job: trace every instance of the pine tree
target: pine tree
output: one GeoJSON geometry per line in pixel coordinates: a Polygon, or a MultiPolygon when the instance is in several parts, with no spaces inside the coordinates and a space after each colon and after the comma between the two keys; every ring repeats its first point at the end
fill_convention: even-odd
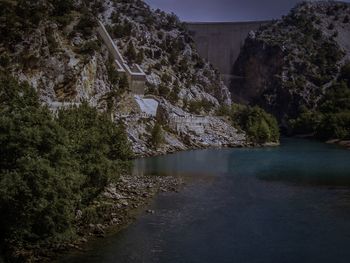
{"type": "Polygon", "coordinates": [[[138,53],[137,55],[136,62],[138,64],[142,64],[144,59],[144,52],[142,48],[138,53]]]}
{"type": "Polygon", "coordinates": [[[162,127],[159,123],[156,123],[154,127],[153,128],[151,136],[152,143],[155,148],[157,148],[163,144],[164,142],[164,135],[162,127]]]}
{"type": "Polygon", "coordinates": [[[133,43],[134,42],[130,41],[127,49],[126,54],[127,57],[130,62],[135,62],[137,54],[133,43]]]}

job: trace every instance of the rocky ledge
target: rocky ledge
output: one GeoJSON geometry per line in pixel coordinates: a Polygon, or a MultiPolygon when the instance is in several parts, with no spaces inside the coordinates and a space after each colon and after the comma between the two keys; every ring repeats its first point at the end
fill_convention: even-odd
{"type": "Polygon", "coordinates": [[[163,99],[158,98],[159,103],[154,116],[146,115],[141,113],[129,114],[127,117],[117,120],[117,122],[122,121],[126,128],[127,133],[132,144],[133,151],[135,155],[140,157],[151,156],[170,153],[187,150],[209,148],[234,147],[240,147],[247,146],[247,142],[245,134],[234,128],[228,119],[223,117],[207,115],[197,115],[187,112],[163,99]],[[152,143],[152,132],[156,124],[161,125],[162,129],[162,144],[155,147],[152,143]]]}

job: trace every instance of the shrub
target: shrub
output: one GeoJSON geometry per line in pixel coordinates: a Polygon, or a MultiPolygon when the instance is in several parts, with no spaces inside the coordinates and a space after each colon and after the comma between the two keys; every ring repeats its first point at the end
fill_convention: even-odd
{"type": "Polygon", "coordinates": [[[346,81],[349,88],[350,86],[350,62],[349,62],[343,66],[341,70],[340,79],[346,81]]]}
{"type": "Polygon", "coordinates": [[[317,112],[308,110],[305,110],[305,111],[301,113],[297,119],[293,120],[290,121],[290,125],[293,133],[296,134],[315,134],[322,120],[322,115],[317,112]]]}
{"type": "Polygon", "coordinates": [[[123,24],[117,24],[112,27],[112,35],[116,38],[121,38],[130,36],[132,32],[132,24],[130,22],[126,22],[123,24]]]}
{"type": "Polygon", "coordinates": [[[164,133],[162,127],[159,123],[156,123],[153,128],[152,130],[151,137],[152,144],[156,149],[164,143],[164,133]]]}
{"type": "Polygon", "coordinates": [[[108,79],[113,86],[117,85],[119,82],[119,76],[118,72],[115,67],[114,65],[114,61],[112,57],[109,57],[106,64],[108,79]]]}
{"type": "Polygon", "coordinates": [[[158,87],[158,92],[160,96],[167,98],[170,92],[170,91],[169,87],[165,84],[160,84],[158,87]]]}
{"type": "Polygon", "coordinates": [[[73,0],[53,0],[52,3],[54,8],[53,13],[54,16],[63,16],[72,11],[73,7],[74,7],[73,0]]]}
{"type": "Polygon", "coordinates": [[[129,61],[131,62],[135,62],[137,55],[134,45],[132,41],[129,42],[129,43],[125,54],[129,61]]]}
{"type": "Polygon", "coordinates": [[[170,102],[175,104],[179,99],[179,94],[180,90],[179,83],[177,82],[175,82],[174,86],[171,92],[170,91],[169,100],[170,102]]]}
{"type": "Polygon", "coordinates": [[[163,73],[161,77],[161,81],[166,84],[170,83],[172,81],[172,77],[166,73],[163,73]]]}
{"type": "Polygon", "coordinates": [[[73,17],[72,15],[68,13],[69,14],[62,15],[64,16],[59,16],[55,17],[55,21],[56,19],[57,23],[59,23],[62,28],[68,25],[73,21],[73,17]]]}
{"type": "Polygon", "coordinates": [[[78,32],[82,33],[85,37],[89,37],[91,36],[93,32],[95,27],[97,26],[97,22],[95,18],[89,12],[85,11],[77,24],[74,29],[78,32]]]}
{"type": "Polygon", "coordinates": [[[126,75],[127,74],[122,74],[122,75],[119,80],[118,85],[119,85],[119,89],[122,89],[120,90],[125,91],[129,89],[129,84],[128,79],[126,75]]]}
{"type": "Polygon", "coordinates": [[[192,113],[199,114],[203,111],[209,112],[214,106],[209,100],[203,99],[198,101],[193,100],[188,103],[188,107],[190,112],[192,113]]]}
{"type": "Polygon", "coordinates": [[[100,46],[99,41],[93,40],[89,40],[91,41],[86,41],[82,46],[79,51],[79,53],[93,56],[97,50],[98,51],[100,48],[100,46]]]}
{"type": "Polygon", "coordinates": [[[158,62],[153,66],[154,68],[155,69],[159,71],[162,69],[162,64],[158,62]]]}
{"type": "Polygon", "coordinates": [[[144,51],[142,48],[137,54],[136,61],[134,61],[138,64],[142,64],[144,60],[144,51]]]}
{"type": "Polygon", "coordinates": [[[7,52],[3,52],[0,56],[0,66],[6,68],[10,63],[11,59],[7,52]]]}
{"type": "Polygon", "coordinates": [[[230,106],[226,105],[220,105],[216,112],[216,115],[219,116],[229,116],[231,112],[230,106]]]}
{"type": "Polygon", "coordinates": [[[321,139],[325,140],[334,138],[335,139],[350,139],[350,113],[349,111],[347,112],[343,112],[332,114],[325,114],[321,123],[317,131],[317,132],[316,136],[321,139]]]}
{"type": "Polygon", "coordinates": [[[78,108],[74,108],[60,111],[58,115],[58,122],[69,134],[72,153],[72,157],[78,161],[80,173],[84,175],[82,201],[87,204],[96,197],[109,181],[109,179],[117,170],[117,160],[127,160],[131,155],[126,136],[122,128],[118,128],[115,124],[110,121],[109,116],[100,114],[86,103],[84,103],[78,108]]]}

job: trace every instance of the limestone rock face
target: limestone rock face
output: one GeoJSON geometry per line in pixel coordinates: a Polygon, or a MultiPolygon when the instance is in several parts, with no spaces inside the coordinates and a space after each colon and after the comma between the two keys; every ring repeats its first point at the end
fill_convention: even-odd
{"type": "MultiPolygon", "coordinates": [[[[54,111],[67,106],[78,105],[84,100],[101,111],[108,111],[117,123],[124,122],[135,153],[142,155],[148,155],[205,146],[220,146],[241,144],[241,137],[233,127],[214,117],[205,117],[213,115],[221,104],[231,104],[230,92],[220,79],[220,75],[210,64],[199,57],[192,39],[178,18],[160,11],[154,11],[142,1],[120,1],[100,0],[98,8],[90,2],[75,1],[73,10],[60,19],[48,15],[53,5],[39,9],[43,13],[39,20],[23,29],[24,27],[0,25],[0,31],[19,36],[14,40],[0,39],[0,63],[4,54],[11,59],[5,69],[21,81],[26,81],[38,91],[41,101],[49,106],[54,111]],[[131,67],[138,63],[146,74],[146,96],[137,98],[128,90],[127,85],[118,74],[105,43],[99,38],[97,25],[93,25],[94,18],[102,21],[113,41],[121,52],[126,63],[131,67]],[[160,121],[164,131],[164,144],[158,149],[153,149],[151,142],[151,135],[154,125],[160,121]],[[204,116],[194,116],[192,112],[200,112],[204,116]],[[183,118],[174,122],[174,118],[183,118]],[[7,32],[12,29],[17,32],[7,32]]],[[[16,2],[9,1],[8,7],[16,15],[16,2]]],[[[33,8],[40,8],[43,2],[39,2],[33,8]]]]}
{"type": "Polygon", "coordinates": [[[239,57],[233,68],[233,75],[238,77],[231,82],[230,89],[233,100],[247,103],[258,104],[276,116],[283,123],[290,118],[295,118],[298,114],[301,106],[311,109],[316,108],[326,90],[337,77],[341,66],[349,60],[350,52],[350,4],[338,2],[324,1],[312,1],[299,4],[286,16],[281,20],[272,22],[262,27],[255,34],[250,34],[246,40],[239,57]]]}
{"type": "Polygon", "coordinates": [[[244,145],[245,135],[241,134],[225,120],[225,119],[213,116],[203,116],[190,114],[171,104],[164,100],[159,105],[157,113],[157,120],[182,139],[186,144],[186,142],[190,145],[196,145],[201,147],[240,146],[244,145]]]}

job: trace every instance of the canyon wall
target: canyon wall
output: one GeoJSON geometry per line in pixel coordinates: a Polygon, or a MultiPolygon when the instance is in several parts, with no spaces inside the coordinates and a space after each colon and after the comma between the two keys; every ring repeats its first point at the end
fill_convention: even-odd
{"type": "Polygon", "coordinates": [[[219,70],[226,85],[229,85],[230,81],[233,77],[231,73],[234,64],[239,55],[241,48],[244,44],[244,42],[250,31],[258,30],[261,25],[268,23],[265,21],[253,21],[251,22],[206,22],[186,23],[187,27],[193,38],[200,55],[211,63],[219,70]]]}

